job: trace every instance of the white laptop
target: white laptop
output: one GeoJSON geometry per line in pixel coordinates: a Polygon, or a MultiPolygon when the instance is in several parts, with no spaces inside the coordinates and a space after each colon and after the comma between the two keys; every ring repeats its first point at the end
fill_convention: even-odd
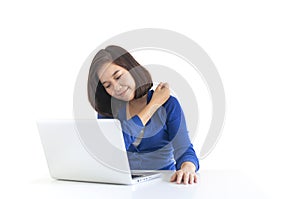
{"type": "Polygon", "coordinates": [[[133,184],[160,177],[159,171],[130,171],[130,169],[122,133],[120,122],[115,119],[99,119],[97,120],[41,120],[37,122],[40,135],[47,161],[49,170],[51,177],[55,179],[105,183],[124,184],[133,184]]]}

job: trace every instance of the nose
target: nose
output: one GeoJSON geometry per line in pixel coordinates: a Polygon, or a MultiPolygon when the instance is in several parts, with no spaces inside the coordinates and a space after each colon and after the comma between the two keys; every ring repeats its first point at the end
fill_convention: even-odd
{"type": "Polygon", "coordinates": [[[114,90],[118,92],[119,91],[120,91],[122,87],[119,83],[115,83],[114,88],[114,90]]]}

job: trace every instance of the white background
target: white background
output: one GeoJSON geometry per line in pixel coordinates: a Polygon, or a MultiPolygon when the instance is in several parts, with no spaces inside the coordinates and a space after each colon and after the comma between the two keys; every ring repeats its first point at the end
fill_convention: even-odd
{"type": "Polygon", "coordinates": [[[201,161],[202,169],[236,169],[241,171],[252,179],[270,198],[299,198],[300,163],[299,158],[300,147],[299,143],[300,95],[299,89],[300,81],[300,61],[299,57],[300,47],[300,7],[296,0],[274,1],[261,0],[245,1],[186,1],[179,3],[175,1],[87,1],[0,1],[0,90],[1,94],[0,113],[0,122],[1,198],[18,198],[23,196],[22,186],[27,183],[37,182],[40,177],[49,175],[36,126],[36,120],[40,118],[72,118],[73,92],[75,80],[82,64],[88,55],[105,40],[125,31],[141,28],[160,28],[169,29],[185,35],[199,44],[209,55],[217,67],[225,88],[227,109],[225,125],[220,139],[214,151],[205,159],[201,161]]]}

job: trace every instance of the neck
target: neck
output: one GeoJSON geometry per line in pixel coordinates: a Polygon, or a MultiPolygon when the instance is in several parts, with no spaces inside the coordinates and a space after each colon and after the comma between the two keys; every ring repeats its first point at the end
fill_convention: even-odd
{"type": "Polygon", "coordinates": [[[129,101],[129,105],[132,106],[134,106],[144,104],[147,102],[147,92],[145,95],[137,99],[132,99],[134,100],[129,101]]]}

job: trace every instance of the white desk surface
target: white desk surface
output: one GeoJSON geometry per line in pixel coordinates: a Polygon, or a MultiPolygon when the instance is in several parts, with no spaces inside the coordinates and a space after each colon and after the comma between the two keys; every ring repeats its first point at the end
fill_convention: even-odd
{"type": "Polygon", "coordinates": [[[134,185],[119,185],[95,183],[90,183],[54,180],[49,177],[49,178],[38,179],[28,184],[24,188],[24,198],[65,198],[70,198],[75,199],[80,198],[97,199],[101,198],[136,199],[150,199],[169,198],[173,199],[180,198],[188,199],[199,198],[204,199],[208,198],[213,199],[220,199],[225,198],[236,199],[234,198],[243,199],[254,199],[267,198],[263,193],[249,178],[237,171],[211,171],[200,171],[197,184],[189,185],[170,183],[169,180],[172,172],[168,171],[164,171],[161,178],[146,182],[134,185]]]}

